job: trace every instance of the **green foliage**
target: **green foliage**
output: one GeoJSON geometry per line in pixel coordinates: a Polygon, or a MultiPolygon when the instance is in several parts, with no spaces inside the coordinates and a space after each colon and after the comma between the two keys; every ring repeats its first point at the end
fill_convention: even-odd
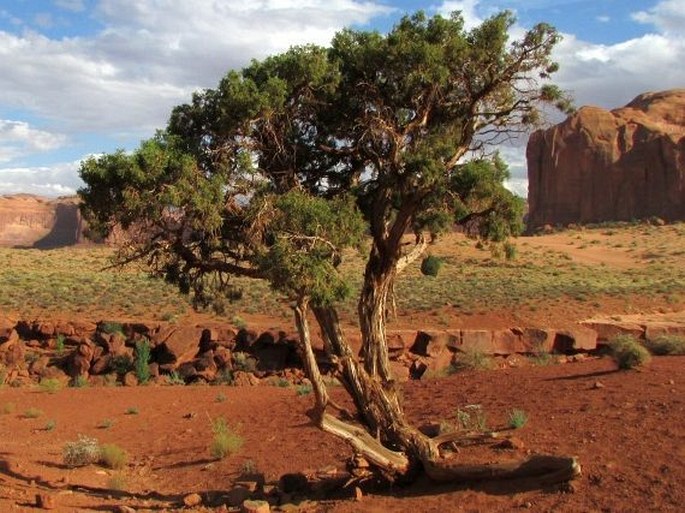
{"type": "Polygon", "coordinates": [[[43,415],[43,411],[37,408],[33,407],[27,409],[24,413],[24,417],[28,419],[34,419],[42,416],[43,415]]]}
{"type": "Polygon", "coordinates": [[[674,335],[664,335],[651,339],[650,339],[645,342],[645,347],[654,355],[660,356],[671,355],[685,355],[685,337],[674,335]]]}
{"type": "MultiPolygon", "coordinates": [[[[237,352],[233,354],[233,366],[234,370],[248,372],[255,372],[257,366],[257,362],[255,358],[244,352],[237,352]]],[[[227,383],[228,385],[232,383],[233,376],[231,374],[231,383],[227,383]]]]}
{"type": "Polygon", "coordinates": [[[467,370],[488,370],[493,368],[493,362],[491,358],[483,352],[476,349],[472,349],[459,353],[451,367],[451,372],[457,372],[467,370]]]}
{"type": "Polygon", "coordinates": [[[60,355],[64,352],[65,344],[65,336],[62,334],[58,334],[55,344],[56,344],[56,351],[58,355],[60,355]]]}
{"type": "Polygon", "coordinates": [[[124,335],[123,326],[120,322],[103,322],[100,326],[101,331],[106,334],[119,334],[124,335]]]}
{"type": "Polygon", "coordinates": [[[70,467],[76,467],[88,465],[93,463],[97,463],[100,459],[100,447],[96,439],[79,434],[76,441],[68,442],[63,446],[63,460],[64,464],[70,467]]]}
{"type": "Polygon", "coordinates": [[[108,429],[114,426],[115,423],[113,419],[107,418],[99,422],[97,426],[100,429],[108,429]]]}
{"type": "Polygon", "coordinates": [[[119,470],[125,467],[128,462],[128,454],[118,446],[114,444],[103,444],[99,450],[98,462],[104,466],[111,469],[119,470]]]}
{"type": "Polygon", "coordinates": [[[113,357],[110,361],[110,367],[117,375],[122,376],[134,369],[134,365],[129,355],[123,354],[125,355],[117,355],[113,357]]]}
{"type": "Polygon", "coordinates": [[[150,378],[150,370],[148,365],[150,358],[150,342],[146,339],[142,339],[136,343],[135,359],[134,364],[135,373],[140,383],[147,383],[150,378]]]}
{"type": "Polygon", "coordinates": [[[420,269],[423,275],[436,277],[438,274],[443,262],[441,258],[431,255],[429,255],[422,260],[420,269]]]}
{"type": "Polygon", "coordinates": [[[218,417],[212,421],[212,431],[213,435],[212,442],[210,446],[210,454],[215,458],[222,459],[238,451],[243,445],[243,438],[232,430],[223,417],[218,417]]]}
{"type": "Polygon", "coordinates": [[[313,390],[312,385],[308,383],[304,384],[298,385],[294,388],[296,388],[296,395],[300,396],[309,395],[313,390]]]}
{"type": "Polygon", "coordinates": [[[125,413],[128,415],[135,415],[139,414],[139,408],[137,407],[128,407],[125,413]]]}
{"type": "Polygon", "coordinates": [[[520,409],[513,409],[510,413],[508,419],[508,426],[513,429],[518,429],[523,427],[527,423],[528,419],[527,415],[525,411],[520,409]]]}
{"type": "Polygon", "coordinates": [[[56,393],[58,391],[62,389],[62,384],[59,379],[55,378],[42,378],[39,384],[40,390],[52,394],[56,393]]]}
{"type": "Polygon", "coordinates": [[[69,383],[69,386],[75,388],[84,388],[88,386],[88,379],[87,377],[83,375],[79,375],[72,378],[69,383]]]}
{"type": "Polygon", "coordinates": [[[626,370],[636,368],[644,365],[650,361],[650,353],[645,347],[641,345],[639,341],[632,336],[628,335],[621,335],[612,339],[609,343],[609,348],[611,356],[618,366],[619,369],[626,370]]]}
{"type": "Polygon", "coordinates": [[[458,427],[462,430],[472,432],[485,432],[487,429],[487,417],[481,405],[477,404],[473,404],[457,410],[454,416],[458,427]]]}
{"type": "Polygon", "coordinates": [[[51,419],[47,421],[45,427],[44,426],[45,431],[51,432],[52,431],[55,429],[57,424],[55,420],[51,419]]]}

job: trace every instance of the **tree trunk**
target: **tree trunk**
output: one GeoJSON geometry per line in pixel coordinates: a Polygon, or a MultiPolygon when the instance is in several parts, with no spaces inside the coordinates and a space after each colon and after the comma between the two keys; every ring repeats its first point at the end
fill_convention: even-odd
{"type": "Polygon", "coordinates": [[[340,379],[354,401],[365,428],[342,421],[324,412],[319,424],[322,429],[345,439],[361,454],[386,474],[395,478],[403,478],[423,468],[428,476],[435,481],[451,481],[465,484],[487,480],[530,478],[535,486],[544,486],[569,480],[580,474],[580,467],[575,457],[535,456],[527,460],[511,462],[479,465],[464,465],[453,459],[440,457],[439,444],[444,437],[434,440],[421,433],[407,422],[392,381],[381,383],[378,377],[372,377],[356,358],[344,335],[335,310],[329,307],[314,307],[313,309],[327,346],[333,351],[330,356],[337,366],[340,379]]]}

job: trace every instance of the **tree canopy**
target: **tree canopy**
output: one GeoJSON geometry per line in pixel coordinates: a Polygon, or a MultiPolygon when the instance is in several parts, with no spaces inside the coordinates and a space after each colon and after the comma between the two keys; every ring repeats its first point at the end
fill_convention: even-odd
{"type": "Polygon", "coordinates": [[[429,17],[420,12],[402,19],[388,34],[347,29],[337,34],[329,47],[300,46],[227,74],[216,88],[196,92],[189,103],[174,108],[166,128],[131,154],[120,152],[87,160],[81,167],[83,212],[91,227],[105,234],[120,226],[129,234],[119,262],[146,259],[153,273],[172,281],[202,304],[231,289],[231,275],[264,278],[293,302],[306,370],[316,390],[318,425],[349,440],[378,466],[400,475],[419,465],[435,470],[440,447],[406,423],[389,365],[385,329],[387,303],[399,272],[425,249],[428,238],[460,224],[472,235],[500,241],[521,230],[522,202],[503,187],[507,165],[485,150],[538,122],[545,103],[568,109],[568,100],[548,79],[557,68],[550,55],[560,37],[552,26],[540,23],[514,42],[507,35],[515,20],[509,11],[498,14],[467,31],[460,14],[429,17]],[[327,412],[328,398],[311,350],[307,313],[312,307],[328,351],[357,407],[359,419],[380,441],[364,435],[327,412]],[[337,317],[336,303],[351,291],[338,271],[344,249],[365,244],[368,255],[358,307],[362,346],[362,363],[353,355],[337,317]]]}

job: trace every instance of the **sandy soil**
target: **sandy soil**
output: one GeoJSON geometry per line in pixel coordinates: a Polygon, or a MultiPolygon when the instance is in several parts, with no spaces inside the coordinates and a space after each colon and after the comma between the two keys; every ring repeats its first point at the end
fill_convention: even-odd
{"type": "MultiPolygon", "coordinates": [[[[305,412],[312,404],[312,396],[298,396],[294,390],[267,386],[251,387],[167,386],[161,387],[65,389],[52,394],[29,389],[3,389],[0,393],[0,405],[14,404],[14,411],[0,415],[0,511],[35,511],[35,493],[47,493],[55,497],[58,511],[117,511],[118,505],[127,505],[139,511],[174,511],[187,493],[198,492],[207,504],[194,511],[213,511],[247,464],[265,473],[268,482],[289,471],[310,474],[330,466],[342,467],[351,453],[344,443],[311,427],[305,412]],[[127,451],[131,458],[125,470],[118,472],[92,465],[72,470],[61,463],[64,443],[75,440],[79,433],[94,437],[102,443],[116,443],[127,451]],[[240,452],[221,461],[211,459],[208,447],[211,439],[210,418],[225,417],[246,441],[240,452]],[[112,475],[121,475],[125,491],[112,490],[112,475]],[[41,410],[39,418],[25,418],[30,408],[41,410]],[[54,430],[45,429],[49,421],[54,421],[54,430]]],[[[526,490],[504,485],[471,490],[419,481],[410,487],[367,492],[358,502],[350,489],[347,498],[311,501],[318,497],[294,496],[304,511],[433,512],[507,512],[522,509],[544,512],[680,512],[685,501],[685,400],[684,357],[660,357],[642,371],[616,371],[612,362],[602,359],[542,367],[472,372],[405,385],[405,405],[412,420],[418,424],[454,420],[456,409],[479,403],[490,427],[519,440],[521,457],[532,452],[578,455],[584,471],[571,490],[526,490]],[[507,417],[513,408],[523,409],[530,418],[520,431],[506,430],[507,417]]],[[[512,456],[484,446],[463,456],[487,462],[512,456]]]]}
{"type": "MultiPolygon", "coordinates": [[[[310,476],[335,467],[343,469],[352,452],[345,443],[312,427],[306,414],[313,398],[297,395],[295,388],[261,387],[187,386],[63,389],[52,395],[35,389],[0,388],[0,512],[36,512],[36,493],[54,496],[57,512],[119,511],[121,505],[139,511],[224,511],[225,496],[245,468],[257,468],[271,482],[285,473],[300,472],[310,476]],[[97,438],[102,443],[115,443],[129,452],[129,463],[121,472],[94,465],[73,469],[63,465],[62,452],[65,443],[76,440],[79,434],[97,438]],[[223,460],[210,458],[211,420],[223,416],[245,440],[241,451],[223,460]],[[203,506],[183,509],[182,498],[193,491],[202,495],[203,506]],[[39,416],[26,415],[31,408],[39,416]]],[[[366,488],[360,501],[355,499],[354,485],[344,490],[342,496],[323,499],[317,495],[295,495],[278,511],[367,512],[466,512],[501,513],[522,510],[565,513],[682,512],[685,500],[685,357],[660,357],[642,371],[616,371],[612,361],[592,358],[578,363],[465,373],[405,384],[405,409],[414,423],[455,422],[456,410],[477,403],[487,415],[487,425],[519,440],[515,451],[497,451],[485,446],[456,453],[461,460],[486,462],[539,453],[578,455],[584,473],[569,489],[527,490],[520,486],[504,485],[467,489],[420,481],[407,488],[380,489],[366,488]],[[530,420],[520,431],[503,430],[513,408],[524,409],[530,420]]],[[[462,312],[448,309],[432,312],[403,312],[388,328],[418,330],[436,325],[437,318],[455,328],[506,328],[514,326],[564,326],[601,314],[653,313],[685,310],[684,297],[668,303],[658,298],[634,297],[594,297],[588,302],[539,303],[535,309],[462,312]]],[[[631,268],[645,264],[643,252],[629,251],[634,235],[627,232],[607,245],[600,232],[556,234],[525,239],[526,251],[567,253],[576,262],[631,268]]],[[[291,331],[292,327],[267,316],[244,314],[252,330],[279,328],[291,331]]],[[[217,319],[190,313],[178,323],[212,325],[217,319]]],[[[354,326],[346,319],[346,331],[354,339],[354,326]]],[[[344,404],[343,389],[332,392],[344,404]]]]}

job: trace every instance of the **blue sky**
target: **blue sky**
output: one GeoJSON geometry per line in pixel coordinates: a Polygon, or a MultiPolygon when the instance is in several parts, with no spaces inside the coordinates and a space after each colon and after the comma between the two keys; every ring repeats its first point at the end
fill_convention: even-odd
{"type": "MultiPolygon", "coordinates": [[[[554,24],[565,36],[555,55],[562,67],[555,81],[574,95],[577,105],[594,104],[609,108],[620,107],[642,92],[685,86],[685,0],[448,0],[436,3],[402,0],[103,0],[0,0],[0,194],[31,193],[52,196],[73,194],[80,185],[77,172],[80,159],[92,154],[132,148],[164,125],[172,106],[188,101],[194,90],[215,86],[226,71],[293,45],[311,42],[325,45],[336,31],[345,26],[386,30],[403,14],[422,9],[432,14],[461,10],[470,27],[491,14],[507,8],[516,13],[518,21],[513,37],[540,20],[554,24]]],[[[513,172],[512,188],[525,195],[526,187],[524,139],[502,150],[513,172]]]]}

